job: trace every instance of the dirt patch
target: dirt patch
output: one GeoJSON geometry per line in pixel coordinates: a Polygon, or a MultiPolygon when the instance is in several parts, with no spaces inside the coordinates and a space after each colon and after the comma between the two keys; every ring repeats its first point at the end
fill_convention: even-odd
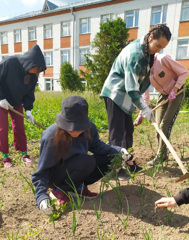
{"type": "MultiPolygon", "coordinates": [[[[174,195],[180,190],[188,186],[188,181],[178,183],[174,183],[174,178],[181,176],[182,173],[175,161],[170,154],[168,162],[160,167],[156,175],[152,177],[154,170],[146,171],[142,174],[137,175],[135,179],[120,182],[120,189],[121,201],[117,196],[115,190],[109,187],[102,198],[98,197],[91,202],[90,200],[85,200],[80,212],[75,211],[77,219],[79,218],[74,238],[72,230],[73,220],[73,213],[69,207],[65,212],[55,223],[55,227],[49,221],[48,217],[37,208],[34,196],[30,188],[27,189],[27,184],[22,181],[19,171],[29,179],[37,167],[38,153],[40,141],[38,140],[29,142],[29,152],[35,163],[29,165],[21,164],[20,155],[12,150],[11,156],[15,158],[14,167],[6,170],[2,168],[0,170],[0,200],[2,204],[0,215],[0,240],[8,239],[6,233],[15,237],[19,228],[18,239],[39,239],[46,240],[65,239],[87,239],[91,240],[102,239],[127,239],[132,240],[137,239],[189,239],[189,214],[189,205],[185,205],[172,209],[161,211],[154,208],[154,202],[162,196],[174,195]],[[99,214],[99,219],[97,219],[97,211],[99,214]],[[128,223],[126,220],[128,215],[128,223]],[[94,205],[96,209],[95,214],[94,205]]],[[[153,126],[145,123],[135,129],[134,140],[134,156],[137,163],[142,166],[146,167],[146,162],[154,157],[157,149],[155,137],[155,130],[153,126]]],[[[179,121],[183,121],[181,116],[175,127],[171,137],[172,145],[186,166],[189,159],[189,147],[188,122],[180,129],[179,121]]],[[[90,190],[100,193],[101,181],[89,186],[90,190]]],[[[100,136],[107,141],[107,133],[100,136]]],[[[112,180],[111,183],[115,186],[116,182],[112,180]]]]}

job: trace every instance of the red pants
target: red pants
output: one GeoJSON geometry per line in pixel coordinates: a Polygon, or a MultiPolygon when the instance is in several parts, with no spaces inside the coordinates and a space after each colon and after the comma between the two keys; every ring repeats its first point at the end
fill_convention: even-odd
{"type": "MultiPolygon", "coordinates": [[[[22,117],[10,110],[7,111],[6,109],[0,107],[0,151],[4,153],[8,153],[9,152],[8,135],[8,113],[10,116],[12,125],[13,135],[14,144],[15,150],[26,151],[27,151],[27,141],[24,126],[24,121],[23,117],[22,117]]],[[[23,107],[22,105],[20,106],[15,107],[13,108],[23,114],[23,107]]]]}

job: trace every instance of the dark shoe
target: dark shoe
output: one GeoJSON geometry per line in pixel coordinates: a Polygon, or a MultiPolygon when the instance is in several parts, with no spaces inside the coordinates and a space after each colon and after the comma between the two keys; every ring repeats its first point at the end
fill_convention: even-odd
{"type": "Polygon", "coordinates": [[[126,171],[127,170],[125,170],[122,168],[121,168],[118,173],[118,178],[120,181],[129,180],[130,178],[126,171]]]}
{"type": "MultiPolygon", "coordinates": [[[[84,197],[91,198],[95,198],[99,195],[98,194],[90,191],[87,187],[88,186],[84,186],[83,190],[77,190],[78,195],[84,197]]],[[[77,194],[75,192],[71,191],[69,192],[72,196],[76,197],[77,194]]]]}
{"type": "Polygon", "coordinates": [[[12,160],[8,157],[3,159],[4,168],[8,168],[12,167],[12,163],[11,162],[12,160]]]}
{"type": "Polygon", "coordinates": [[[51,191],[49,195],[51,199],[56,199],[60,202],[58,203],[64,204],[70,201],[70,200],[66,194],[64,192],[55,190],[54,188],[52,191],[52,193],[51,191]]]}
{"type": "Polygon", "coordinates": [[[136,173],[142,170],[144,168],[141,168],[141,167],[137,165],[135,161],[133,161],[133,165],[128,165],[130,164],[126,163],[126,168],[128,168],[131,173],[136,173]]]}

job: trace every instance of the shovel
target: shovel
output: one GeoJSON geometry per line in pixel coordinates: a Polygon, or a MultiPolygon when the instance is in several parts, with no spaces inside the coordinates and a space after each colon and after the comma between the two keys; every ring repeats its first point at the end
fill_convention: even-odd
{"type": "MultiPolygon", "coordinates": [[[[28,121],[29,118],[25,115],[19,112],[13,108],[9,107],[9,111],[10,110],[23,117],[24,119],[25,117],[28,121]]],[[[34,125],[35,124],[41,128],[45,130],[46,128],[39,123],[38,123],[34,121],[34,125]]]]}
{"type": "Polygon", "coordinates": [[[162,130],[160,129],[159,128],[156,122],[155,123],[155,118],[154,120],[153,118],[152,123],[154,126],[156,130],[159,134],[169,150],[178,164],[183,174],[184,175],[177,179],[176,178],[176,182],[182,181],[189,178],[189,173],[187,169],[185,167],[175,151],[167,138],[164,134],[162,130]]]}

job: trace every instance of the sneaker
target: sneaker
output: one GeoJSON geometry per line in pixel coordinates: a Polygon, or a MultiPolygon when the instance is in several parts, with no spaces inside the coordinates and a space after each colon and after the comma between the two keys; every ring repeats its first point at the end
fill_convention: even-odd
{"type": "Polygon", "coordinates": [[[4,168],[8,168],[12,167],[12,163],[11,162],[12,160],[8,157],[3,159],[4,168]]]}
{"type": "Polygon", "coordinates": [[[142,170],[144,168],[141,168],[141,167],[137,165],[135,161],[133,161],[133,165],[128,165],[130,164],[126,163],[127,167],[131,173],[136,173],[142,170]]]}
{"type": "Polygon", "coordinates": [[[118,173],[118,178],[120,181],[129,180],[130,178],[128,174],[127,176],[126,168],[124,171],[124,168],[121,168],[118,173]]]}
{"type": "Polygon", "coordinates": [[[55,190],[54,188],[51,193],[50,191],[49,197],[50,196],[51,199],[56,199],[60,202],[58,203],[64,204],[69,202],[70,200],[66,194],[64,192],[55,190]]]}
{"type": "MultiPolygon", "coordinates": [[[[99,194],[90,191],[87,187],[88,186],[84,186],[83,190],[77,190],[77,192],[79,196],[90,198],[92,199],[97,197],[98,195],[99,194]]],[[[71,195],[75,197],[78,195],[76,194],[75,192],[71,191],[69,192],[70,194],[71,195]]]]}
{"type": "Polygon", "coordinates": [[[152,166],[158,164],[159,164],[167,160],[169,158],[166,156],[164,156],[161,158],[157,156],[154,158],[154,159],[148,162],[147,163],[148,166],[152,166]]]}
{"type": "Polygon", "coordinates": [[[29,156],[30,155],[24,155],[22,158],[22,160],[26,163],[31,163],[32,161],[29,156]]]}

